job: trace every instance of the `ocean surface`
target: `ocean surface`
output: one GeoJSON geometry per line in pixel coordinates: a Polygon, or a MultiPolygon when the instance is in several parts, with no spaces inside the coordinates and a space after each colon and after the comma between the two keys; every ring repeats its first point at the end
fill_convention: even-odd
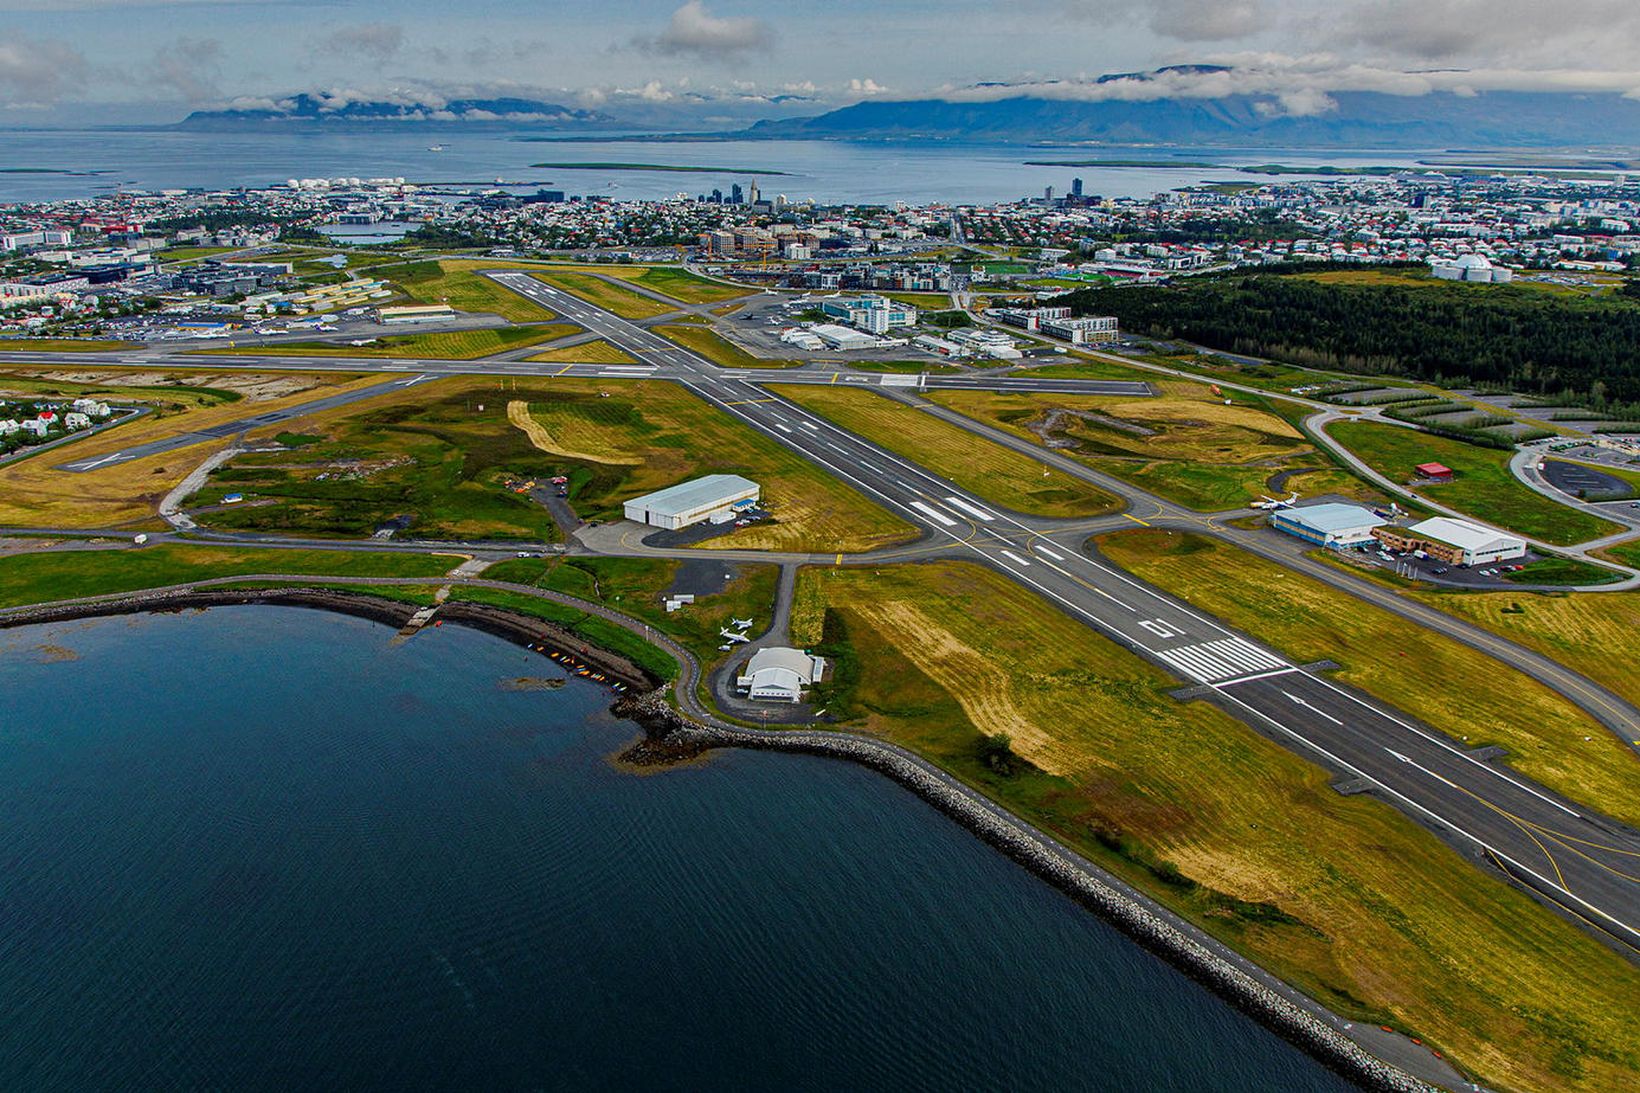
{"type": "Polygon", "coordinates": [[[256,187],[304,177],[403,177],[412,181],[492,186],[499,181],[622,198],[661,199],[683,192],[692,195],[752,182],[752,169],[785,172],[756,178],[762,194],[829,202],[988,203],[1069,191],[1072,178],[1081,176],[1088,194],[1139,196],[1214,180],[1273,181],[1215,167],[1076,168],[1027,166],[1027,160],[1115,159],[1230,164],[1410,165],[1432,153],[1160,148],[1033,148],[1016,145],[810,141],[640,142],[581,140],[570,143],[532,143],[516,139],[520,131],[453,127],[407,127],[386,123],[341,131],[303,128],[212,132],[168,129],[0,131],[0,203],[92,196],[118,188],[256,187]],[[543,162],[665,164],[710,167],[704,174],[531,167],[543,162]],[[92,172],[96,174],[3,173],[10,169],[92,172]]]}
{"type": "Polygon", "coordinates": [[[332,1089],[1345,1090],[1342,1080],[1143,951],[885,779],[837,761],[731,752],[690,768],[637,776],[608,761],[638,730],[607,715],[608,692],[577,679],[554,691],[517,682],[562,677],[553,662],[478,632],[448,625],[395,646],[389,627],[295,608],[239,607],[0,630],[0,1089],[332,1089]]]}

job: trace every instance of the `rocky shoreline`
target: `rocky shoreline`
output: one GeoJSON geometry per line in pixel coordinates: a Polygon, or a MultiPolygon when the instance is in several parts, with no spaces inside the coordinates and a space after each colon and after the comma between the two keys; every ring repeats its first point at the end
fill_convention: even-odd
{"type": "Polygon", "coordinates": [[[1028,824],[978,799],[976,795],[891,744],[856,736],[797,730],[770,732],[696,723],[669,706],[658,691],[617,701],[612,712],[643,724],[651,741],[634,746],[652,761],[670,752],[689,757],[719,746],[835,757],[870,768],[894,780],[992,846],[1098,915],[1226,1000],[1364,1087],[1389,1093],[1423,1093],[1436,1088],[1377,1058],[1339,1031],[1198,942],[1130,894],[1089,871],[1073,855],[1041,837],[1028,824]]]}
{"type": "MultiPolygon", "coordinates": [[[[1086,866],[1078,856],[908,752],[886,742],[840,733],[740,728],[721,722],[705,724],[687,717],[665,701],[665,689],[631,663],[542,620],[482,604],[459,602],[440,606],[440,618],[477,628],[515,643],[567,653],[634,689],[614,703],[610,712],[640,724],[646,732],[620,759],[637,767],[658,768],[695,759],[714,748],[741,748],[823,756],[856,763],[885,775],[1214,992],[1353,1081],[1385,1093],[1423,1093],[1436,1088],[1377,1058],[1337,1029],[1194,938],[1127,889],[1086,866]]],[[[259,589],[142,592],[90,601],[0,610],[0,629],[97,617],[255,604],[321,608],[402,628],[417,611],[416,605],[316,586],[259,589]]]]}

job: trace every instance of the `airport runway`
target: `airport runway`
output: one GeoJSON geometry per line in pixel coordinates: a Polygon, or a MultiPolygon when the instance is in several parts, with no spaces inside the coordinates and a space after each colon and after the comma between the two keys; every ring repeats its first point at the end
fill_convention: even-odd
{"type": "Polygon", "coordinates": [[[271,425],[378,396],[392,390],[412,385],[427,377],[413,377],[409,379],[399,378],[301,404],[264,412],[246,418],[160,439],[102,455],[59,464],[52,468],[77,474],[186,447],[209,440],[224,439],[251,429],[271,425]]]}
{"type": "MultiPolygon", "coordinates": [[[[1487,858],[1573,915],[1640,952],[1640,837],[1528,782],[1507,769],[1477,759],[1450,739],[1383,705],[1329,681],[1082,551],[1082,532],[1054,531],[1057,522],[1007,512],[904,459],[648,331],[525,275],[498,274],[495,279],[616,344],[647,365],[682,383],[702,398],[818,464],[932,535],[949,539],[951,553],[987,564],[1057,604],[1060,608],[1198,688],[1201,695],[1348,780],[1355,780],[1452,841],[1487,858]]],[[[757,379],[785,381],[777,372],[757,379]]]]}
{"type": "MultiPolygon", "coordinates": [[[[1146,383],[974,376],[902,376],[822,370],[814,366],[792,370],[728,369],[524,273],[493,273],[493,279],[630,353],[638,364],[546,364],[504,360],[457,361],[259,356],[190,358],[133,351],[87,354],[0,354],[0,360],[129,366],[412,373],[362,391],[331,398],[345,402],[425,378],[466,374],[668,379],[815,463],[946,544],[942,553],[983,563],[1051,601],[1067,613],[1177,676],[1193,691],[1360,788],[1371,790],[1461,849],[1496,864],[1558,907],[1640,953],[1640,836],[1472,755],[1443,735],[1374,700],[1347,690],[1084,552],[1086,533],[1070,523],[1012,514],[766,390],[760,383],[845,383],[905,390],[917,387],[1133,395],[1152,394],[1146,383]]],[[[283,419],[223,425],[231,432],[283,419]]],[[[290,416],[324,407],[310,405],[279,412],[290,416]]],[[[209,437],[179,437],[173,447],[209,437]]]]}

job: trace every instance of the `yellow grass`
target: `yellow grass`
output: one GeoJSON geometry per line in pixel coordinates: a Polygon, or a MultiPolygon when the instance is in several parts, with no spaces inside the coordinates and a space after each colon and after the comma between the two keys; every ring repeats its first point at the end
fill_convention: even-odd
{"type": "Polygon", "coordinates": [[[927,412],[867,390],[840,386],[778,385],[770,389],[891,450],[916,460],[919,464],[983,498],[1016,511],[1051,517],[1076,517],[1108,513],[1120,507],[1120,501],[1104,491],[1060,471],[1050,471],[1043,463],[932,416],[927,412]]]}
{"type": "Polygon", "coordinates": [[[1134,882],[1262,964],[1352,1018],[1393,1025],[1425,1040],[1496,1088],[1598,1091],[1632,1088],[1640,1081],[1640,1026],[1633,1020],[1640,970],[1522,893],[1481,870],[1386,804],[1369,796],[1343,797],[1328,787],[1328,774],[1207,704],[1179,704],[1165,694],[1175,681],[990,571],[963,563],[807,570],[800,580],[842,619],[862,672],[858,704],[865,728],[918,751],[1134,882]],[[996,773],[977,760],[978,728],[969,718],[984,689],[991,705],[1052,735],[1051,745],[1014,736],[1014,751],[1064,768],[1064,777],[1037,772],[996,773]],[[1171,861],[1197,888],[1162,882],[1147,862],[1171,861]],[[946,649],[974,650],[992,671],[972,681],[967,654],[946,649]],[[937,630],[934,653],[921,648],[937,630]]]}
{"type": "Polygon", "coordinates": [[[1051,410],[1067,411],[1052,432],[1079,445],[1061,452],[1096,469],[1196,509],[1214,510],[1244,505],[1268,490],[1268,478],[1281,471],[1325,463],[1296,427],[1266,409],[1237,402],[1227,406],[1204,385],[1170,381],[1157,383],[1158,398],[1049,394],[1002,394],[974,391],[936,391],[928,396],[934,402],[1007,430],[1036,444],[1042,440],[1030,426],[1043,422],[1051,410]]]}
{"type": "Polygon", "coordinates": [[[637,363],[634,358],[618,347],[601,339],[552,350],[530,356],[524,359],[534,362],[561,363],[592,363],[625,364],[637,363]]]}
{"type": "MultiPolygon", "coordinates": [[[[78,474],[53,470],[54,465],[105,455],[154,440],[204,429],[380,382],[380,377],[312,376],[307,391],[248,404],[250,400],[190,410],[157,418],[147,418],[0,469],[0,524],[76,528],[114,527],[144,522],[157,516],[158,504],[165,494],[211,455],[229,445],[227,439],[205,440],[187,447],[78,474]]],[[[306,419],[281,423],[267,433],[300,426],[306,419]]]]}
{"type": "Polygon", "coordinates": [[[1582,710],[1552,690],[1502,662],[1318,581],[1214,539],[1156,529],[1138,529],[1101,536],[1099,546],[1115,563],[1241,629],[1258,634],[1298,663],[1331,658],[1343,666],[1336,676],[1471,746],[1502,745],[1512,767],[1562,794],[1631,824],[1640,822],[1640,759],[1582,710]]]}
{"type": "Polygon", "coordinates": [[[610,283],[590,274],[550,272],[537,272],[532,275],[545,282],[623,318],[632,319],[645,319],[667,314],[680,308],[658,301],[650,297],[610,283]]]}
{"type": "Polygon", "coordinates": [[[1640,704],[1640,673],[1636,664],[1636,641],[1640,631],[1640,592],[1540,594],[1411,592],[1411,596],[1433,607],[1475,623],[1495,633],[1533,649],[1596,681],[1630,702],[1640,704]]]}
{"type": "Polygon", "coordinates": [[[581,450],[569,447],[557,440],[538,422],[529,414],[529,404],[521,400],[514,400],[507,403],[507,418],[514,426],[523,431],[537,449],[572,459],[614,465],[640,465],[644,460],[628,455],[624,455],[604,449],[593,452],[584,449],[596,446],[598,438],[590,435],[591,430],[579,431],[581,450]]]}

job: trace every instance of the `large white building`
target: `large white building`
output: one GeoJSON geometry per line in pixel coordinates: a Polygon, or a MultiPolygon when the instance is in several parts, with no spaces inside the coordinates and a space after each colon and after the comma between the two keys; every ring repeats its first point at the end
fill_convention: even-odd
{"type": "Polygon", "coordinates": [[[803,690],[823,677],[826,661],[800,650],[786,647],[768,647],[755,652],[736,681],[738,689],[752,700],[796,703],[801,701],[803,690]]]}
{"type": "Polygon", "coordinates": [[[1012,308],[994,308],[987,312],[988,316],[1009,325],[1063,339],[1079,345],[1113,340],[1119,335],[1119,323],[1117,317],[1103,316],[1072,317],[1071,308],[1062,306],[1047,306],[1030,309],[1012,308]]]}
{"type": "Polygon", "coordinates": [[[1271,518],[1272,527],[1301,539],[1326,546],[1345,547],[1373,541],[1373,529],[1388,523],[1369,509],[1355,505],[1340,503],[1322,503],[1276,511],[1271,518]]]}
{"type": "Polygon", "coordinates": [[[1465,565],[1483,565],[1524,556],[1527,548],[1526,540],[1467,521],[1448,517],[1434,517],[1412,526],[1407,531],[1411,537],[1431,540],[1453,548],[1456,559],[1465,565]]]}
{"type": "Polygon", "coordinates": [[[698,478],[629,500],[623,505],[626,519],[670,530],[680,529],[705,521],[723,523],[734,518],[737,512],[754,507],[760,495],[759,484],[738,475],[717,474],[698,478]]]}
{"type": "Polygon", "coordinates": [[[1438,279],[1485,283],[1510,283],[1514,273],[1509,268],[1495,265],[1482,255],[1468,254],[1453,260],[1435,260],[1431,262],[1431,273],[1438,279]]]}
{"type": "Polygon", "coordinates": [[[821,310],[827,315],[840,319],[849,325],[874,334],[885,334],[890,328],[916,326],[919,312],[915,307],[898,303],[881,296],[868,295],[857,297],[830,299],[821,302],[821,310]]]}

